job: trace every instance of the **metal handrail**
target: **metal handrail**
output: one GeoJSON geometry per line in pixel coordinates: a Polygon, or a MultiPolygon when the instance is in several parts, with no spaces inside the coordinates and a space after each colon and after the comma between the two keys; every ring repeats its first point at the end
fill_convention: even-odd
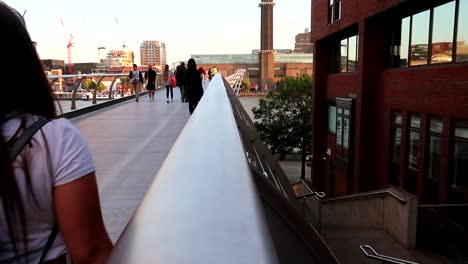
{"type": "Polygon", "coordinates": [[[346,195],[348,196],[332,198],[321,200],[322,203],[325,203],[339,201],[351,200],[369,197],[376,196],[388,195],[394,198],[400,202],[400,203],[405,204],[407,203],[407,200],[401,197],[393,192],[389,190],[386,190],[382,191],[375,191],[366,193],[358,194],[346,195]]]}
{"type": "Polygon", "coordinates": [[[313,196],[318,200],[322,198],[326,197],[326,196],[325,192],[317,191],[313,191],[304,180],[301,179],[298,183],[300,182],[301,183],[306,187],[309,192],[305,194],[299,195],[296,196],[296,199],[306,198],[312,196],[313,196]]]}
{"type": "Polygon", "coordinates": [[[265,263],[278,263],[278,259],[261,203],[244,149],[224,83],[221,75],[217,74],[211,81],[204,95],[169,153],[135,213],[119,239],[111,255],[109,263],[233,263],[246,262],[265,263]]]}
{"type": "Polygon", "coordinates": [[[419,264],[416,262],[414,262],[397,258],[379,254],[369,245],[360,245],[360,248],[366,257],[378,260],[382,263],[401,264],[419,264]],[[368,249],[372,253],[368,254],[368,249]]]}
{"type": "Polygon", "coordinates": [[[458,207],[467,207],[468,209],[468,204],[421,204],[423,205],[418,205],[419,208],[441,208],[458,207]]]}

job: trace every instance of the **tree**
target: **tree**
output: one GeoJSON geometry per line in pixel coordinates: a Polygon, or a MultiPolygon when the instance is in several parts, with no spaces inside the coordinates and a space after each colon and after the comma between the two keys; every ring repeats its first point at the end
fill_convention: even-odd
{"type": "MultiPolygon", "coordinates": [[[[87,80],[83,80],[82,85],[81,83],[82,89],[89,90],[87,91],[95,89],[96,85],[97,84],[95,80],[91,79],[85,79],[87,80]]],[[[99,83],[98,92],[101,92],[105,90],[106,88],[106,87],[103,83],[99,83]]]]}
{"type": "Polygon", "coordinates": [[[267,94],[266,98],[259,101],[259,107],[253,107],[254,119],[260,121],[255,121],[254,123],[263,142],[269,146],[273,154],[279,153],[282,160],[285,155],[292,152],[298,148],[301,152],[301,178],[305,178],[305,166],[306,156],[311,153],[312,123],[312,105],[311,96],[312,78],[307,75],[297,75],[296,77],[286,76],[276,83],[276,90],[271,91],[267,94]]]}
{"type": "Polygon", "coordinates": [[[246,92],[250,90],[251,82],[247,79],[242,79],[241,84],[241,91],[245,93],[246,92]]]}

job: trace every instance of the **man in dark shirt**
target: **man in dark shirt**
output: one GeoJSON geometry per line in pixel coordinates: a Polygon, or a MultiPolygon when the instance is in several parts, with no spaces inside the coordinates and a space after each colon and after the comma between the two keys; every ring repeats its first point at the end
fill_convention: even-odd
{"type": "Polygon", "coordinates": [[[186,70],[185,63],[183,62],[181,62],[179,66],[177,66],[175,75],[176,79],[177,86],[179,87],[181,95],[181,101],[183,102],[187,102],[188,100],[186,99],[184,77],[185,79],[186,70]]]}

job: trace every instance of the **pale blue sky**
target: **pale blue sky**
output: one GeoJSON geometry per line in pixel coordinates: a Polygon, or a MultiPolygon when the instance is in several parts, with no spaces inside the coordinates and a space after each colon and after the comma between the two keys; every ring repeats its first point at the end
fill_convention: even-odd
{"type": "MultiPolygon", "coordinates": [[[[58,0],[6,0],[5,2],[22,13],[26,10],[25,19],[32,39],[38,43],[37,48],[41,59],[61,59],[67,61],[67,38],[63,32],[59,17],[62,17],[67,31],[73,33],[76,44],[72,51],[72,62],[98,62],[98,45],[104,45],[107,49],[101,52],[102,59],[108,50],[120,48],[125,40],[130,50],[135,51],[136,61],[139,62],[139,45],[144,40],[158,40],[166,43],[168,63],[188,59],[191,54],[246,54],[260,47],[260,15],[259,0],[235,0],[231,1],[201,0],[194,1],[184,0],[177,1],[171,0],[160,1],[142,0],[82,0],[78,1],[58,0]]],[[[310,27],[311,14],[311,0],[276,0],[274,10],[274,48],[294,49],[295,35],[310,27]]]]}

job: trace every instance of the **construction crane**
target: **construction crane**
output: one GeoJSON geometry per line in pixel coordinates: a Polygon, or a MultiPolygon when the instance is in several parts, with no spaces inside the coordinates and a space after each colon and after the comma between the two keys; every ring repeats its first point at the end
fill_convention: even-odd
{"type": "Polygon", "coordinates": [[[64,33],[67,38],[67,45],[66,45],[68,53],[68,73],[71,74],[73,73],[73,66],[71,52],[71,48],[74,47],[73,38],[73,34],[68,34],[65,27],[63,20],[61,17],[60,18],[59,16],[62,27],[62,29],[64,33]]]}

